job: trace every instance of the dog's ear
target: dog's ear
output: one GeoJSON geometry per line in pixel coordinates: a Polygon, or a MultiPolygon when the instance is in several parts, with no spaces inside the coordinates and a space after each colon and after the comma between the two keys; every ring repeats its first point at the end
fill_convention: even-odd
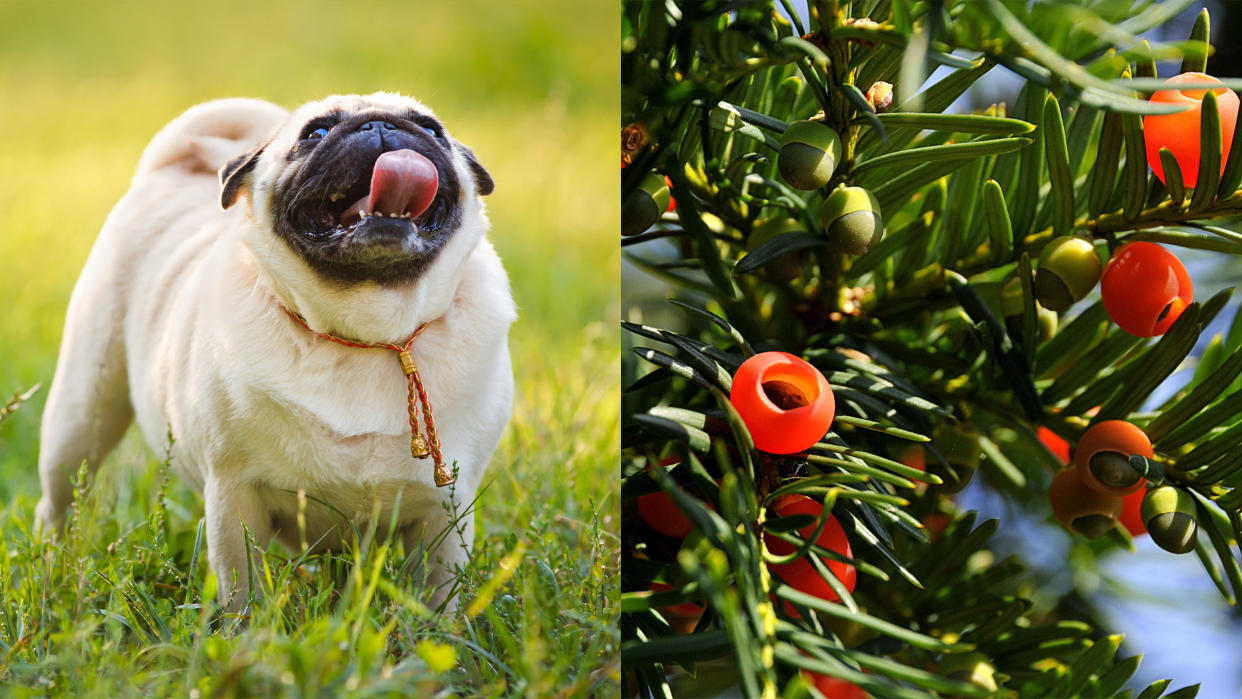
{"type": "Polygon", "coordinates": [[[477,191],[479,195],[489,195],[495,190],[495,184],[492,178],[486,169],[481,165],[471,149],[457,141],[457,146],[465,156],[474,176],[476,183],[477,191]]]}
{"type": "Polygon", "coordinates": [[[228,209],[236,203],[243,187],[249,187],[251,180],[251,174],[258,162],[260,156],[269,142],[264,143],[226,163],[219,171],[219,178],[221,186],[220,204],[223,209],[228,209]]]}

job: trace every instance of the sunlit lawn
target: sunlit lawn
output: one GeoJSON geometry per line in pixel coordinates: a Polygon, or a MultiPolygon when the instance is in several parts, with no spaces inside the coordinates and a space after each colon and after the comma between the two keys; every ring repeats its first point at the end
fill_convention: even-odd
{"type": "Polygon", "coordinates": [[[45,389],[0,425],[0,529],[7,555],[0,559],[0,685],[74,695],[226,693],[430,693],[533,696],[611,694],[619,675],[615,623],[618,413],[618,349],[612,320],[619,316],[615,145],[616,85],[616,11],[610,4],[565,1],[557,3],[113,3],[0,3],[0,133],[4,133],[0,173],[0,394],[6,397],[40,382],[45,389]],[[490,468],[492,483],[479,502],[478,558],[467,573],[464,597],[474,615],[444,618],[425,615],[380,537],[336,558],[289,563],[270,557],[271,594],[242,629],[220,621],[211,610],[205,561],[194,545],[202,503],[175,479],[168,487],[165,509],[157,506],[161,458],[131,433],[102,470],[74,531],[57,544],[33,543],[27,533],[37,492],[38,427],[46,386],[52,376],[68,294],[108,209],[125,190],[143,145],[158,128],[194,102],[225,96],[259,96],[290,107],[327,94],[379,90],[407,91],[434,107],[457,138],[470,145],[498,182],[488,202],[494,241],[508,268],[521,316],[510,337],[518,389],[513,421],[490,468]]]}

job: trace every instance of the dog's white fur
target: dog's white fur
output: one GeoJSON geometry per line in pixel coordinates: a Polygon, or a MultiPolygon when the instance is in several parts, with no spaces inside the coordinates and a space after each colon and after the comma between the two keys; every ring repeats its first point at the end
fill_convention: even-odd
{"type": "MultiPolygon", "coordinates": [[[[378,502],[381,530],[395,513],[408,551],[435,537],[450,524],[443,505],[451,490],[434,486],[431,461],[410,458],[406,382],[394,352],[345,347],[315,336],[293,322],[280,305],[302,314],[314,329],[367,342],[402,342],[423,322],[432,321],[412,347],[430,398],[446,463],[459,469],[453,493],[461,510],[471,502],[511,411],[513,383],[506,333],[516,314],[505,272],[486,235],[488,224],[470,169],[459,151],[452,156],[462,189],[462,224],[418,281],[393,287],[327,284],[269,226],[270,187],[289,165],[283,159],[305,118],[334,105],[343,109],[427,107],[400,95],[382,93],[334,98],[305,105],[293,114],[262,100],[226,99],[195,106],[160,130],[143,154],[131,187],[107,218],[70,299],[59,360],[43,418],[39,467],[44,492],[36,513],[43,527],[60,526],[72,498],[72,478],[84,460],[92,471],[121,437],[134,415],[150,447],[161,452],[173,433],[172,469],[204,493],[209,564],[221,580],[221,596],[237,609],[249,590],[243,521],[261,545],[276,535],[292,547],[321,540],[330,547],[347,537],[336,514],[313,503],[318,498],[357,520],[369,520],[378,502]],[[276,133],[255,168],[249,200],[222,211],[217,169],[276,133]],[[299,490],[309,499],[304,536],[298,529],[299,490]]],[[[448,537],[430,570],[434,603],[444,602],[453,567],[465,561],[473,533],[472,517],[464,518],[465,533],[448,537]]]]}

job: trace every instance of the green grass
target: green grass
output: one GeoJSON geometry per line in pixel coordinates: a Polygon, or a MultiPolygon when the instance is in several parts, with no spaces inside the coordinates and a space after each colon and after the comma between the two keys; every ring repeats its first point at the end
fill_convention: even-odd
{"type": "Polygon", "coordinates": [[[6,136],[0,182],[0,399],[51,379],[69,292],[107,211],[125,189],[142,148],[159,127],[193,103],[222,96],[259,96],[289,106],[335,92],[404,91],[432,104],[456,137],[471,145],[498,183],[488,202],[494,241],[508,269],[521,315],[510,336],[518,391],[513,418],[489,471],[491,484],[479,498],[474,558],[462,576],[462,614],[441,616],[425,611],[415,577],[401,571],[406,553],[386,547],[384,532],[359,532],[355,547],[309,560],[275,549],[260,574],[267,592],[245,624],[219,614],[198,535],[201,499],[174,477],[163,490],[162,459],[131,432],[86,490],[71,531],[53,543],[30,537],[43,390],[0,423],[0,688],[17,695],[313,695],[578,696],[615,694],[619,679],[615,601],[617,562],[618,349],[611,321],[619,315],[615,148],[618,68],[611,52],[620,38],[613,5],[567,1],[354,4],[321,2],[129,3],[0,3],[1,130],[6,136]]]}

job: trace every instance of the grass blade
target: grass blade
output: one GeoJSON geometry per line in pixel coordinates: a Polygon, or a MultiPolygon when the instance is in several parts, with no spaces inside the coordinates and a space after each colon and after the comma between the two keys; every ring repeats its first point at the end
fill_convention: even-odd
{"type": "Polygon", "coordinates": [[[1029,254],[1024,252],[1019,260],[1018,271],[1022,295],[1022,351],[1027,364],[1033,367],[1037,348],[1039,343],[1038,318],[1033,286],[1033,273],[1029,254]]]}
{"type": "Polygon", "coordinates": [[[878,167],[898,165],[911,162],[926,163],[941,160],[963,159],[1002,154],[1023,148],[1032,143],[1032,139],[1023,137],[1007,137],[962,143],[905,149],[900,151],[892,152],[869,159],[855,166],[853,171],[855,175],[878,167]]]}
{"type": "Polygon", "coordinates": [[[1096,160],[1092,168],[1091,185],[1088,202],[1088,214],[1092,217],[1096,217],[1106,209],[1115,189],[1121,150],[1124,139],[1122,127],[1122,115],[1114,112],[1107,112],[1104,116],[1100,134],[1096,160]]]}
{"type": "Polygon", "coordinates": [[[690,380],[710,391],[718,391],[719,387],[714,384],[712,380],[702,374],[691,366],[665,353],[650,348],[636,347],[631,350],[640,357],[660,367],[667,369],[677,375],[690,380]]]}
{"type": "Polygon", "coordinates": [[[1218,520],[1210,509],[1216,507],[1195,491],[1190,490],[1196,501],[1197,518],[1200,531],[1206,532],[1219,557],[1223,569],[1233,591],[1234,599],[1242,599],[1242,571],[1237,560],[1230,547],[1230,532],[1219,528],[1218,520]]]}
{"type": "Polygon", "coordinates": [[[663,637],[641,642],[631,642],[624,644],[621,649],[622,662],[638,664],[655,663],[671,663],[685,661],[704,661],[723,657],[731,653],[732,645],[728,632],[724,630],[712,630],[684,636],[663,637]]]}
{"type": "MultiPolygon", "coordinates": [[[[1222,139],[1221,124],[1215,94],[1211,89],[1203,94],[1200,129],[1201,137],[1200,160],[1194,192],[1189,207],[1192,212],[1202,211],[1215,199],[1220,181],[1222,139]]],[[[1200,16],[1206,16],[1206,9],[1200,16]]]]}
{"type": "Polygon", "coordinates": [[[931,439],[924,435],[911,431],[885,425],[873,421],[846,415],[836,415],[833,424],[849,425],[881,433],[901,439],[916,442],[927,442],[931,439]]]}
{"type": "Polygon", "coordinates": [[[916,191],[928,184],[945,176],[968,164],[971,159],[953,159],[925,163],[888,179],[872,188],[872,193],[876,196],[882,211],[891,210],[905,201],[916,191]]]}
{"type": "Polygon", "coordinates": [[[1218,189],[1217,195],[1219,199],[1223,200],[1233,195],[1242,181],[1242,129],[1235,128],[1231,141],[1229,153],[1218,189]]]}
{"type": "Polygon", "coordinates": [[[1191,304],[1157,343],[1144,353],[1143,357],[1135,362],[1133,368],[1128,371],[1124,382],[1125,390],[1120,391],[1104,404],[1093,420],[1093,424],[1110,419],[1124,419],[1140,407],[1150,393],[1171,374],[1175,371],[1193,348],[1203,328],[1200,318],[1200,307],[1196,304],[1191,304]]]}
{"type": "Polygon", "coordinates": [[[1172,681],[1169,679],[1164,679],[1153,683],[1141,692],[1136,699],[1157,699],[1172,681]]]}
{"type": "Polygon", "coordinates": [[[1237,348],[1229,358],[1177,402],[1165,410],[1154,420],[1145,427],[1145,431],[1152,442],[1158,442],[1178,425],[1183,425],[1230,386],[1237,377],[1242,374],[1242,348],[1237,348]]]}
{"type": "Polygon", "coordinates": [[[724,299],[735,300],[738,296],[739,291],[725,268],[719,247],[711,232],[701,218],[698,201],[690,194],[691,188],[684,172],[678,168],[670,168],[668,175],[673,183],[673,190],[678,193],[678,206],[680,218],[686,230],[690,232],[697,253],[704,266],[704,270],[718,293],[724,299]]]}
{"type": "MultiPolygon", "coordinates": [[[[994,64],[981,58],[976,60],[971,67],[958,69],[922,92],[915,95],[888,113],[937,113],[942,112],[961,96],[976,81],[990,70],[994,64]]],[[[888,149],[894,151],[901,150],[915,138],[918,132],[912,130],[890,137],[888,149]]],[[[869,130],[860,140],[856,149],[860,151],[873,147],[879,139],[878,133],[869,130]]]]}
{"type": "Polygon", "coordinates": [[[989,308],[983,302],[964,277],[952,271],[947,271],[946,276],[952,290],[962,307],[974,322],[984,324],[990,331],[991,351],[1014,390],[1015,394],[1030,420],[1040,420],[1043,415],[1043,405],[1035,385],[1030,366],[1013,345],[1003,327],[989,308]]]}
{"type": "Polygon", "coordinates": [[[822,613],[827,616],[850,621],[924,650],[939,652],[971,649],[970,644],[946,643],[939,639],[910,630],[862,612],[851,612],[847,607],[795,589],[787,585],[780,585],[774,591],[777,597],[822,613]]]}
{"type": "Polygon", "coordinates": [[[988,116],[976,114],[948,114],[905,112],[890,112],[878,115],[878,120],[889,129],[904,128],[923,130],[936,130],[960,133],[969,133],[1003,135],[1016,135],[1029,133],[1035,129],[1034,125],[1021,119],[988,116]]]}
{"type": "Polygon", "coordinates": [[[830,244],[826,236],[808,232],[791,232],[781,234],[761,244],[737,262],[732,271],[733,276],[738,276],[750,273],[772,263],[789,254],[799,250],[816,248],[829,247],[830,244]]]}
{"type": "Polygon", "coordinates": [[[24,391],[19,391],[6,401],[3,406],[0,406],[0,422],[14,413],[41,388],[41,384],[36,384],[30,388],[24,391]]]}
{"type": "Polygon", "coordinates": [[[671,298],[669,303],[692,312],[706,319],[729,335],[738,345],[746,357],[752,356],[756,352],[743,335],[726,320],[720,316],[702,307],[695,304],[671,298]]]}
{"type": "Polygon", "coordinates": [[[1183,423],[1154,443],[1157,448],[1165,451],[1174,449],[1186,443],[1197,439],[1207,434],[1215,427],[1231,424],[1233,418],[1242,412],[1242,391],[1230,394],[1189,420],[1183,423]]]}
{"type": "Polygon", "coordinates": [[[1101,301],[1097,301],[1076,316],[1037,351],[1035,365],[1038,369],[1037,375],[1041,377],[1049,370],[1062,362],[1074,359],[1088,349],[1095,341],[1102,329],[1106,329],[1110,321],[1101,301]]]}
{"type": "Polygon", "coordinates": [[[1043,399],[1046,404],[1052,405],[1076,393],[1081,387],[1094,380],[1106,368],[1110,366],[1118,359],[1138,347],[1144,341],[1119,329],[1107,335],[1103,340],[1092,347],[1090,353],[1082,357],[1072,365],[1047,388],[1043,391],[1043,399]]]}
{"type": "Polygon", "coordinates": [[[1003,193],[999,184],[992,178],[983,184],[983,202],[989,238],[993,252],[992,260],[1006,262],[1012,258],[1014,249],[1013,230],[1003,193]]]}
{"type": "Polygon", "coordinates": [[[888,135],[884,125],[878,118],[874,108],[857,86],[847,83],[842,83],[837,86],[841,93],[855,108],[863,119],[867,121],[882,142],[889,143],[888,135]]]}
{"type": "Polygon", "coordinates": [[[1204,7],[1197,16],[1191,30],[1189,37],[1191,44],[1185,48],[1186,54],[1181,65],[1180,73],[1195,72],[1202,73],[1206,71],[1208,56],[1211,50],[1210,41],[1210,19],[1208,11],[1204,7]]]}
{"type": "Polygon", "coordinates": [[[1236,449],[1242,438],[1242,423],[1236,423],[1203,442],[1184,455],[1177,459],[1176,464],[1179,470],[1188,471],[1209,464],[1236,449]]]}
{"type": "Polygon", "coordinates": [[[1074,221],[1074,201],[1073,178],[1070,172],[1068,148],[1066,141],[1065,129],[1058,100],[1049,93],[1044,102],[1044,142],[1051,187],[1051,204],[1053,215],[1053,227],[1056,235],[1065,235],[1071,232],[1074,221]]]}
{"type": "Polygon", "coordinates": [[[1045,43],[1008,10],[1000,0],[985,0],[985,4],[990,12],[1000,23],[1005,32],[1026,52],[1041,64],[1048,67],[1056,76],[1084,89],[1091,87],[1110,93],[1122,98],[1126,97],[1126,91],[1091,74],[1081,66],[1065,58],[1045,43]]]}
{"type": "Polygon", "coordinates": [[[1174,207],[1181,207],[1185,197],[1185,188],[1179,164],[1170,149],[1161,147],[1159,154],[1164,176],[1164,183],[1174,207]]]}
{"type": "Polygon", "coordinates": [[[1011,215],[1012,225],[1015,235],[1021,238],[1026,236],[1030,231],[1039,199],[1038,195],[1042,179],[1044,153],[1043,104],[1047,91],[1043,89],[1036,89],[1028,83],[1027,108],[1025,118],[1033,122],[1037,128],[1033,136],[1035,140],[1034,147],[1023,151],[1019,163],[1018,176],[1016,188],[1009,200],[1012,206],[1011,215]]]}
{"type": "Polygon", "coordinates": [[[1079,696],[1081,691],[1089,682],[1092,675],[1099,671],[1102,666],[1114,656],[1124,637],[1119,634],[1114,634],[1097,640],[1077,658],[1069,668],[1066,677],[1055,687],[1051,691],[1049,696],[1068,697],[1074,697],[1079,696]]]}
{"type": "Polygon", "coordinates": [[[1146,191],[1147,166],[1146,161],[1146,147],[1143,135],[1141,117],[1136,114],[1125,114],[1122,118],[1126,158],[1119,185],[1123,193],[1123,211],[1126,219],[1133,219],[1141,210],[1146,191]]]}
{"type": "Polygon", "coordinates": [[[634,419],[653,431],[667,438],[687,444],[691,448],[700,453],[706,453],[710,448],[710,437],[706,432],[685,424],[654,415],[644,414],[635,414],[634,419]]]}

